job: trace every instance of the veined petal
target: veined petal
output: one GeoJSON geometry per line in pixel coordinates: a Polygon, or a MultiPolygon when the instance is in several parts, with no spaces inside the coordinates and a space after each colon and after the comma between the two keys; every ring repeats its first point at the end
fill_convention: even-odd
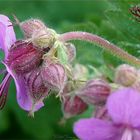
{"type": "Polygon", "coordinates": [[[111,117],[115,123],[120,124],[130,125],[134,127],[140,127],[140,93],[138,93],[135,89],[131,88],[124,88],[119,90],[114,93],[112,93],[110,97],[108,99],[107,104],[108,112],[111,117]]]}
{"type": "Polygon", "coordinates": [[[120,140],[121,136],[120,129],[116,128],[118,127],[113,126],[112,122],[106,121],[101,120],[93,118],[89,118],[91,119],[82,119],[75,123],[74,127],[74,131],[76,135],[77,135],[79,139],[80,137],[80,140],[120,140]]]}
{"type": "Polygon", "coordinates": [[[12,72],[8,66],[4,63],[6,67],[8,72],[10,73],[13,78],[15,82],[17,93],[17,99],[19,106],[23,109],[27,111],[31,111],[34,112],[38,110],[45,105],[44,104],[42,101],[40,101],[34,104],[33,103],[32,99],[31,99],[29,91],[25,83],[24,77],[21,75],[19,76],[12,72]]]}
{"type": "Polygon", "coordinates": [[[134,130],[133,133],[133,139],[136,140],[140,140],[140,131],[138,130],[134,130]]]}
{"type": "Polygon", "coordinates": [[[0,49],[1,49],[5,52],[6,51],[7,53],[7,50],[4,49],[6,49],[4,44],[5,40],[6,32],[6,26],[2,23],[0,21],[0,49]]]}
{"type": "Polygon", "coordinates": [[[0,15],[0,48],[4,51],[6,56],[7,56],[8,50],[11,46],[16,40],[16,38],[14,30],[11,21],[10,23],[10,19],[6,16],[4,15],[0,15]]]}
{"type": "Polygon", "coordinates": [[[22,108],[27,111],[32,111],[32,112],[36,111],[42,107],[43,105],[44,107],[44,103],[41,101],[37,103],[34,105],[33,101],[30,96],[29,90],[27,88],[23,77],[21,76],[16,77],[18,76],[16,76],[15,80],[16,78],[15,82],[17,90],[17,99],[18,103],[20,106],[22,108]]]}

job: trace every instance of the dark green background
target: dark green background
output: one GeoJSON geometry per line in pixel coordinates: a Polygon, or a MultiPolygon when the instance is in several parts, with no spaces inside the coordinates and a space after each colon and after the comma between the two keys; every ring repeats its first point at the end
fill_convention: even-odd
{"type": "MultiPolygon", "coordinates": [[[[49,1],[37,0],[32,1],[30,0],[22,0],[24,1],[16,0],[0,0],[0,14],[4,14],[8,16],[13,22],[14,20],[12,14],[16,15],[17,18],[21,21],[31,18],[38,18],[44,21],[48,27],[55,29],[59,33],[61,33],[73,30],[76,31],[76,30],[85,31],[97,34],[101,36],[118,45],[130,53],[139,57],[139,53],[140,27],[140,23],[136,22],[128,9],[132,6],[138,4],[138,1],[120,0],[47,0],[49,1]]],[[[9,94],[7,102],[5,107],[0,113],[0,139],[36,139],[59,140],[65,140],[72,139],[76,138],[72,131],[72,126],[74,121],[81,117],[89,116],[92,111],[92,108],[82,115],[69,120],[67,122],[64,126],[59,125],[59,122],[62,117],[62,113],[60,103],[60,101],[52,96],[45,100],[45,105],[42,109],[35,113],[35,118],[29,118],[26,112],[20,109],[17,103],[16,98],[16,94],[14,82],[11,85],[9,94]]],[[[77,48],[77,58],[75,62],[78,62],[86,65],[86,66],[90,65],[94,66],[102,71],[111,78],[111,73],[109,69],[107,69],[106,65],[117,65],[123,62],[110,55],[96,46],[89,43],[84,42],[74,41],[77,48]]],[[[15,29],[18,39],[22,38],[22,35],[18,27],[16,25],[15,29]]]]}

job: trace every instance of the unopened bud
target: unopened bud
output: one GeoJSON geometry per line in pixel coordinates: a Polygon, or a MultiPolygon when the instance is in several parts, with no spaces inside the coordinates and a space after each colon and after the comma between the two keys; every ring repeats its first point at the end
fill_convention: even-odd
{"type": "Polygon", "coordinates": [[[111,91],[111,89],[108,83],[102,80],[98,79],[93,79],[95,80],[91,80],[86,83],[86,85],[77,92],[77,95],[81,98],[87,103],[95,105],[105,104],[106,100],[109,95],[111,91]]]}
{"type": "Polygon", "coordinates": [[[25,80],[27,85],[27,88],[29,88],[29,93],[34,103],[44,99],[48,94],[49,88],[46,86],[45,85],[42,78],[41,73],[41,67],[36,69],[35,69],[30,72],[31,73],[26,74],[25,80]]]}
{"type": "Polygon", "coordinates": [[[35,46],[39,47],[40,48],[45,48],[53,46],[54,43],[56,39],[56,35],[55,31],[47,28],[47,29],[38,30],[34,32],[31,40],[35,46]]]}
{"type": "Polygon", "coordinates": [[[121,85],[126,86],[130,86],[136,81],[137,77],[137,70],[132,66],[126,64],[122,64],[124,65],[120,65],[116,70],[115,77],[115,82],[121,85]]]}
{"type": "Polygon", "coordinates": [[[80,64],[76,64],[73,70],[73,75],[74,75],[73,79],[78,80],[83,80],[83,81],[87,79],[89,72],[88,74],[88,70],[84,65],[80,64]]]}
{"type": "Polygon", "coordinates": [[[73,96],[75,97],[70,97],[72,98],[69,97],[64,100],[64,102],[62,102],[62,109],[64,114],[64,118],[66,118],[67,119],[76,115],[78,115],[82,113],[87,110],[88,107],[86,103],[81,99],[77,96],[73,96]]]}
{"type": "Polygon", "coordinates": [[[6,58],[6,63],[7,63],[9,67],[11,67],[12,70],[19,74],[27,73],[34,69],[35,68],[39,66],[42,61],[43,52],[36,49],[36,47],[31,43],[25,42],[20,40],[21,41],[14,42],[16,43],[10,48],[7,59],[6,58]]]}
{"type": "Polygon", "coordinates": [[[37,19],[30,19],[28,20],[27,20],[23,22],[20,23],[20,27],[24,34],[26,38],[31,38],[34,32],[38,30],[46,29],[46,26],[45,25],[41,20],[37,19]]]}
{"type": "Polygon", "coordinates": [[[66,73],[64,68],[61,64],[51,61],[53,62],[49,61],[51,60],[45,59],[43,63],[43,64],[42,68],[43,67],[41,72],[42,78],[45,83],[46,86],[49,87],[54,90],[58,91],[62,91],[65,85],[67,78],[66,73]]]}

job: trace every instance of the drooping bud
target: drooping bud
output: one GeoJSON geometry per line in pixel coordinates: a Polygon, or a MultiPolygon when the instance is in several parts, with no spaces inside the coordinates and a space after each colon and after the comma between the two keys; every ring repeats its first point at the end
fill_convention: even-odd
{"type": "Polygon", "coordinates": [[[20,27],[24,34],[26,38],[31,38],[34,32],[38,30],[46,29],[47,28],[43,22],[41,20],[37,19],[31,19],[27,20],[18,24],[20,24],[20,27]]]}
{"type": "Polygon", "coordinates": [[[41,67],[37,68],[31,71],[30,73],[26,74],[25,79],[28,90],[29,88],[29,93],[34,103],[38,102],[39,101],[44,99],[48,94],[49,88],[46,86],[45,85],[42,78],[41,73],[41,67]]]}
{"type": "Polygon", "coordinates": [[[120,65],[116,70],[115,77],[115,82],[121,85],[126,86],[130,86],[136,81],[137,77],[137,70],[132,66],[126,64],[122,64],[124,65],[120,65]]]}
{"type": "Polygon", "coordinates": [[[87,80],[88,75],[88,73],[89,75],[88,70],[84,65],[80,64],[76,64],[73,70],[73,75],[74,75],[73,79],[78,80],[84,80],[82,81],[87,80]]]}
{"type": "Polygon", "coordinates": [[[36,49],[32,43],[25,42],[20,40],[21,41],[14,42],[16,43],[10,48],[6,62],[10,68],[14,71],[19,74],[27,73],[34,69],[35,68],[39,66],[42,61],[42,59],[43,51],[40,51],[36,49]]]}
{"type": "Polygon", "coordinates": [[[64,68],[60,63],[54,62],[52,62],[54,61],[46,58],[43,63],[42,68],[41,74],[44,82],[46,86],[51,88],[53,90],[61,92],[63,89],[65,85],[67,78],[66,73],[64,68]]]}
{"type": "Polygon", "coordinates": [[[68,61],[71,62],[75,59],[76,55],[76,50],[75,46],[71,43],[65,43],[65,45],[67,49],[68,61]]]}
{"type": "Polygon", "coordinates": [[[56,32],[53,30],[46,28],[48,29],[43,29],[34,31],[31,41],[32,41],[34,45],[40,48],[45,48],[53,46],[54,43],[56,39],[56,32]]]}
{"type": "Polygon", "coordinates": [[[88,107],[86,103],[81,99],[77,96],[73,96],[75,97],[67,97],[64,101],[63,103],[62,101],[62,109],[64,114],[64,118],[67,119],[76,115],[78,115],[82,113],[87,110],[88,107]]]}
{"type": "Polygon", "coordinates": [[[91,80],[86,83],[86,85],[77,92],[77,95],[81,98],[87,103],[95,105],[98,105],[105,104],[106,100],[109,95],[111,91],[111,89],[108,83],[103,80],[97,79],[93,79],[95,80],[91,80]]]}

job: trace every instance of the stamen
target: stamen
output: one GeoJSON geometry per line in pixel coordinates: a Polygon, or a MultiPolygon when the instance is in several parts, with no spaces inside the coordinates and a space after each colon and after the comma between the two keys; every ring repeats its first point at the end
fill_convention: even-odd
{"type": "Polygon", "coordinates": [[[8,73],[7,73],[2,82],[0,86],[0,110],[3,109],[4,105],[5,105],[8,93],[8,89],[12,78],[10,74],[8,73]]]}

